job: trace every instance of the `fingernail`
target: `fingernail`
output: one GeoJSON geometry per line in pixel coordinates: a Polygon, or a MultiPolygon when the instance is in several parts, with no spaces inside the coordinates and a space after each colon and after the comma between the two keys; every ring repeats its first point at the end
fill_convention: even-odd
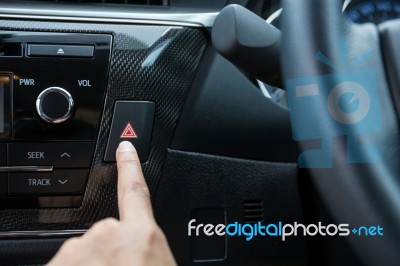
{"type": "Polygon", "coordinates": [[[134,151],[134,146],[130,143],[132,142],[126,141],[124,141],[120,143],[118,149],[119,152],[127,152],[134,151]]]}

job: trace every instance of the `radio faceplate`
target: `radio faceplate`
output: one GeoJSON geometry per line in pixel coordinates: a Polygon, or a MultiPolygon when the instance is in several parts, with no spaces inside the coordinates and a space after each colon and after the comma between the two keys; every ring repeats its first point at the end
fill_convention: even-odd
{"type": "Polygon", "coordinates": [[[107,82],[109,59],[112,39],[112,35],[87,34],[14,32],[0,32],[0,45],[7,48],[7,44],[20,47],[21,51],[12,53],[0,53],[0,71],[5,94],[4,103],[4,108],[11,108],[8,113],[4,112],[4,126],[3,139],[22,140],[55,140],[64,141],[68,140],[95,141],[97,134],[99,120],[103,104],[107,82]],[[68,114],[69,118],[59,122],[58,116],[63,117],[63,106],[68,104],[71,99],[73,103],[68,114]],[[48,88],[56,88],[52,94],[47,94],[47,99],[43,98],[41,102],[37,102],[40,94],[48,88]],[[7,92],[7,77],[12,79],[7,92]]]}
{"type": "Polygon", "coordinates": [[[80,206],[94,151],[106,90],[112,39],[112,35],[100,34],[53,33],[43,32],[13,32],[1,31],[0,36],[0,143],[1,147],[0,166],[0,193],[2,197],[0,207],[7,208],[30,206],[24,204],[24,196],[31,201],[34,197],[48,199],[40,202],[40,207],[76,207],[80,206]]]}

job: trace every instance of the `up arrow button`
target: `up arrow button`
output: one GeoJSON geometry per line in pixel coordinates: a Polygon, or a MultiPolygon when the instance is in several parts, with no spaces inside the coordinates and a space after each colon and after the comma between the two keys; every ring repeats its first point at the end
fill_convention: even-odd
{"type": "Polygon", "coordinates": [[[60,157],[61,158],[70,158],[71,157],[68,153],[64,152],[60,157]]]}
{"type": "Polygon", "coordinates": [[[12,142],[14,143],[8,143],[7,157],[9,166],[33,165],[38,166],[53,166],[56,168],[90,168],[95,146],[95,142],[41,142],[31,143],[27,142],[21,143],[12,142]]]}

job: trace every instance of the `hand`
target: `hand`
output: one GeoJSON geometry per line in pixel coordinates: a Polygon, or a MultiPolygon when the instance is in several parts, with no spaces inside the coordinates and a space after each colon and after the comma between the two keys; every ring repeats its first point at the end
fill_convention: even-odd
{"type": "Polygon", "coordinates": [[[91,227],[83,236],[69,239],[63,245],[55,256],[47,265],[83,265],[87,266],[92,265],[133,265],[137,266],[158,265],[167,266],[176,264],[165,237],[163,233],[156,223],[152,210],[149,191],[143,176],[140,163],[135,149],[130,142],[124,141],[119,146],[116,153],[118,172],[118,203],[120,215],[120,220],[109,218],[98,222],[91,227]]]}

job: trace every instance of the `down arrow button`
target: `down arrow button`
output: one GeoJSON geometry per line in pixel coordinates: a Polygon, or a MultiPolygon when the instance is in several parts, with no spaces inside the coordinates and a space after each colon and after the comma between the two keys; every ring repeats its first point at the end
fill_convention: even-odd
{"type": "Polygon", "coordinates": [[[89,172],[89,169],[56,169],[52,172],[12,173],[8,173],[8,189],[9,195],[81,195],[84,191],[89,172]]]}
{"type": "Polygon", "coordinates": [[[68,179],[62,180],[58,179],[59,183],[61,183],[61,185],[63,185],[68,182],[68,179]]]}

